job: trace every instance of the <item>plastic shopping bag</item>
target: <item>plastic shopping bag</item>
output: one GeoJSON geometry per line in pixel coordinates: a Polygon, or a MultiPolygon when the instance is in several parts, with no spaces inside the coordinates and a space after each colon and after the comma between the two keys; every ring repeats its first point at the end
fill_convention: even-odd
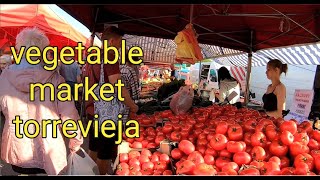
{"type": "Polygon", "coordinates": [[[97,165],[83,149],[81,147],[80,152],[82,156],[83,154],[83,157],[79,155],[76,153],[70,153],[70,155],[68,157],[68,163],[66,175],[100,175],[97,165]]]}
{"type": "Polygon", "coordinates": [[[172,111],[173,111],[175,115],[183,114],[187,112],[192,106],[194,95],[194,91],[192,87],[190,86],[182,86],[177,93],[173,95],[173,97],[170,103],[170,107],[172,111]]]}
{"type": "Polygon", "coordinates": [[[176,61],[181,62],[187,62],[191,64],[193,64],[198,61],[203,59],[202,52],[201,54],[201,49],[197,40],[195,30],[194,30],[192,25],[190,24],[188,24],[184,30],[180,31],[174,40],[177,45],[176,54],[176,61]]]}

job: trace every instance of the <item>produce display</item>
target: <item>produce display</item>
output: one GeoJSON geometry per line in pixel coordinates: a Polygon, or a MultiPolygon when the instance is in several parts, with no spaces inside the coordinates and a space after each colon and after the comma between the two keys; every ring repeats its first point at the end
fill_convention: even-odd
{"type": "Polygon", "coordinates": [[[166,154],[156,151],[153,154],[150,150],[144,149],[140,151],[133,150],[128,153],[120,153],[119,155],[119,159],[120,163],[117,166],[117,168],[115,174],[118,175],[172,175],[173,173],[170,169],[171,164],[170,161],[170,157],[166,154]]]}
{"type": "MultiPolygon", "coordinates": [[[[161,140],[166,139],[177,144],[171,151],[171,158],[175,169],[171,172],[182,175],[319,175],[320,171],[320,131],[312,129],[312,123],[306,121],[298,124],[296,120],[285,121],[281,118],[276,119],[268,117],[255,110],[245,108],[239,109],[233,106],[223,106],[213,105],[205,108],[195,108],[188,114],[175,116],[170,110],[159,113],[151,118],[151,121],[157,121],[157,119],[167,119],[168,121],[164,123],[163,127],[155,127],[141,128],[141,134],[140,138],[132,139],[125,139],[130,143],[132,148],[146,148],[157,147],[161,140]]],[[[150,118],[142,119],[143,122],[150,118]]]]}

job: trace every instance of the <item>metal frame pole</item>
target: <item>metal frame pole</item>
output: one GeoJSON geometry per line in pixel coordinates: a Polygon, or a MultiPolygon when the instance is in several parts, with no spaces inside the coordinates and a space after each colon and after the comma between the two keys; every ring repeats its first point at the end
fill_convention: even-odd
{"type": "Polygon", "coordinates": [[[253,31],[251,31],[251,33],[250,42],[251,42],[249,51],[248,56],[247,70],[246,79],[246,83],[245,100],[245,105],[249,105],[248,104],[250,101],[250,95],[249,97],[250,87],[251,74],[252,60],[252,49],[253,35],[253,31]]]}
{"type": "MultiPolygon", "coordinates": [[[[99,10],[99,8],[97,8],[96,11],[94,23],[91,36],[90,45],[91,46],[93,46],[94,42],[95,34],[95,26],[97,21],[99,10]]],[[[82,94],[82,99],[80,113],[80,118],[82,121],[84,117],[85,105],[85,94],[83,89],[82,94]]],[[[84,82],[84,76],[82,76],[82,82],[84,82]]]]}

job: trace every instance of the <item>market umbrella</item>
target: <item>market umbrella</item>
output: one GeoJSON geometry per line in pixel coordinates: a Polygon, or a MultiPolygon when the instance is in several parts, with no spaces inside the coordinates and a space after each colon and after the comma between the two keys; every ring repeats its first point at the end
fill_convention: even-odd
{"type": "Polygon", "coordinates": [[[26,4],[28,5],[17,5],[0,5],[0,38],[4,38],[11,42],[11,43],[15,43],[15,38],[20,31],[26,27],[37,27],[46,33],[46,34],[49,39],[51,46],[56,46],[60,49],[65,46],[76,46],[78,42],[82,42],[84,46],[88,46],[89,42],[88,38],[87,38],[74,28],[62,19],[52,10],[46,5],[26,4]]]}

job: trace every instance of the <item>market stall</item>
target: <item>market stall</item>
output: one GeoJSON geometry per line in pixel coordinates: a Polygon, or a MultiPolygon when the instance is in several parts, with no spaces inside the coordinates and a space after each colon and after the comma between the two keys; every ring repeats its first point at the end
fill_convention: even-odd
{"type": "MultiPolygon", "coordinates": [[[[314,130],[310,121],[299,123],[295,120],[286,121],[282,118],[275,119],[269,117],[264,113],[248,108],[237,108],[223,103],[211,105],[207,107],[196,107],[192,104],[194,92],[189,88],[182,93],[178,92],[179,96],[173,97],[175,104],[170,104],[170,110],[156,110],[148,115],[145,113],[135,116],[141,126],[139,138],[125,138],[129,150],[119,152],[114,168],[116,175],[169,175],[173,174],[184,175],[318,175],[320,171],[319,155],[320,131],[314,130]],[[177,111],[172,107],[180,105],[183,112],[177,111]],[[169,148],[169,152],[163,150],[165,143],[169,148]],[[181,96],[186,94],[184,101],[178,101],[181,96]]],[[[261,49],[303,43],[317,42],[320,38],[314,34],[320,31],[315,24],[319,22],[319,18],[315,13],[319,6],[303,5],[294,6],[288,5],[195,5],[191,18],[200,35],[198,42],[217,45],[244,51],[247,56],[246,97],[248,94],[253,52],[261,49]],[[293,22],[294,27],[287,27],[293,22]]],[[[189,23],[190,5],[162,5],[158,6],[146,5],[107,5],[103,7],[83,6],[78,9],[74,6],[60,5],[65,9],[80,19],[89,27],[98,31],[103,29],[104,23],[117,23],[119,27],[129,34],[133,34],[167,38],[172,38],[189,23]],[[98,8],[103,12],[103,16],[96,13],[98,8]],[[141,24],[147,26],[141,29],[141,24]],[[112,17],[107,20],[103,17],[112,17]]]]}

